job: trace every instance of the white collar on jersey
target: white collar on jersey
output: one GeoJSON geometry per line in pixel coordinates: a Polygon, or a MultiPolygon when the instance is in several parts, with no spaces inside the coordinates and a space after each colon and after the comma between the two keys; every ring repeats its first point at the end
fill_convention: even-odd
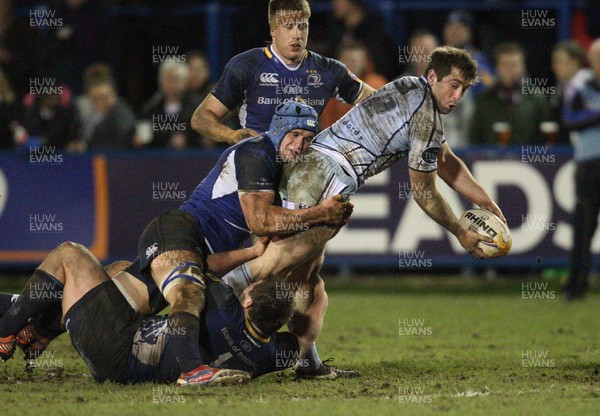
{"type": "Polygon", "coordinates": [[[303,55],[302,59],[298,64],[294,65],[290,65],[286,64],[283,60],[274,50],[272,46],[273,45],[269,45],[269,50],[286,68],[291,71],[295,71],[299,69],[306,59],[307,53],[306,49],[303,55]]]}

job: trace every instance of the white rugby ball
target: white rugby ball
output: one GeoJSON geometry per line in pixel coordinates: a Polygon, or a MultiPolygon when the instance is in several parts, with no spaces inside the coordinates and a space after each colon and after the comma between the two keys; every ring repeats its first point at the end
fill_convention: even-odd
{"type": "Polygon", "coordinates": [[[489,211],[481,209],[471,209],[464,212],[461,216],[459,221],[464,227],[481,235],[488,236],[494,241],[492,243],[480,241],[479,246],[485,254],[491,257],[500,257],[506,254],[510,251],[512,244],[512,236],[508,227],[502,220],[493,213],[489,211]]]}

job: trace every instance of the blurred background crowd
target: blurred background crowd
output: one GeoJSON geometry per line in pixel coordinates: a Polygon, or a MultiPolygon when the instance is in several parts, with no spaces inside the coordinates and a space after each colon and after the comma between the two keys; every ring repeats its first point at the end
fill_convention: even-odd
{"type": "MultiPolygon", "coordinates": [[[[56,1],[0,0],[0,149],[8,151],[38,143],[76,152],[103,150],[158,148],[185,149],[211,148],[216,145],[192,131],[190,117],[218,79],[224,64],[234,55],[250,48],[264,46],[270,38],[267,17],[267,1],[132,1],[70,0],[56,1]]],[[[437,2],[423,1],[423,8],[394,8],[392,20],[384,8],[402,3],[355,0],[311,1],[312,13],[308,49],[338,59],[374,89],[403,75],[423,75],[429,53],[438,45],[449,45],[470,50],[479,64],[480,83],[467,94],[455,112],[445,117],[445,134],[454,148],[471,145],[505,145],[570,144],[571,131],[563,121],[563,109],[573,100],[578,86],[600,74],[600,51],[588,50],[594,38],[600,37],[600,8],[596,1],[569,2],[568,23],[552,6],[536,17],[537,27],[526,27],[521,2],[505,2],[507,6],[499,9],[494,1],[484,2],[472,10],[435,9],[437,2]]],[[[321,118],[322,129],[338,120],[350,107],[332,99],[321,118]]],[[[227,120],[231,128],[238,128],[236,116],[227,120]]]]}

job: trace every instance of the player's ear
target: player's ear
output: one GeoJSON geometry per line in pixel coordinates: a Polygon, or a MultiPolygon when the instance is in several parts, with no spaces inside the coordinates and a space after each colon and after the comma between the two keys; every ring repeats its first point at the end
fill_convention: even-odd
{"type": "Polygon", "coordinates": [[[251,307],[253,303],[253,299],[252,298],[249,294],[249,292],[248,288],[244,291],[244,295],[243,298],[240,303],[243,308],[247,308],[251,307]]]}
{"type": "Polygon", "coordinates": [[[437,82],[437,76],[434,69],[430,69],[427,74],[427,78],[426,76],[429,85],[432,86],[437,82]]]}

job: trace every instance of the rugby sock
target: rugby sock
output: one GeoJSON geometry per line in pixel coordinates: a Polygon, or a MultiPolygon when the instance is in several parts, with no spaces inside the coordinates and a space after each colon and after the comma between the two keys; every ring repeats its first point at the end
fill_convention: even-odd
{"type": "Polygon", "coordinates": [[[0,293],[0,318],[5,315],[8,310],[12,305],[12,303],[20,296],[17,294],[0,293]]]}
{"type": "Polygon", "coordinates": [[[244,289],[254,282],[254,278],[250,269],[247,265],[247,262],[230,271],[229,273],[222,277],[222,281],[229,285],[233,290],[236,296],[238,296],[242,293],[244,289]]]}
{"type": "Polygon", "coordinates": [[[313,342],[303,359],[299,361],[297,367],[307,371],[316,371],[320,367],[322,363],[320,359],[316,348],[316,344],[313,342]]]}
{"type": "Polygon", "coordinates": [[[168,328],[175,351],[181,372],[184,373],[188,372],[203,364],[200,351],[199,337],[200,331],[200,319],[191,313],[185,312],[176,312],[170,314],[168,320],[168,328]]]}
{"type": "Polygon", "coordinates": [[[60,305],[64,285],[51,275],[40,269],[36,269],[31,277],[26,284],[17,301],[12,304],[0,321],[0,338],[4,338],[11,335],[15,335],[28,323],[29,319],[38,316],[57,304],[60,305]]]}

